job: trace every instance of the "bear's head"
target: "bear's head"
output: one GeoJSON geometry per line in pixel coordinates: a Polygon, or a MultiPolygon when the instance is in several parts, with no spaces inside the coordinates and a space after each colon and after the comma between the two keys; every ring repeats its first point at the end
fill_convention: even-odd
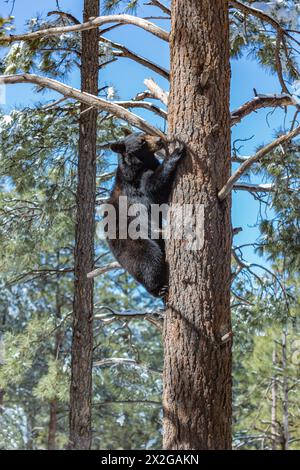
{"type": "Polygon", "coordinates": [[[155,156],[155,153],[163,148],[165,144],[162,138],[141,133],[133,133],[118,141],[110,145],[111,150],[119,154],[119,165],[134,168],[137,170],[145,170],[149,169],[154,170],[159,166],[159,162],[155,156]]]}

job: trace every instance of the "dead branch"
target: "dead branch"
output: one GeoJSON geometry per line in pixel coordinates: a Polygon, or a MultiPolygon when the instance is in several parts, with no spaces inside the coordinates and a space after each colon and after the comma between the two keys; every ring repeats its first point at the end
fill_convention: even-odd
{"type": "Polygon", "coordinates": [[[234,190],[239,190],[257,193],[264,193],[271,192],[275,190],[275,185],[271,184],[260,184],[240,183],[235,183],[233,187],[234,190]]]}
{"type": "Polygon", "coordinates": [[[146,79],[145,78],[144,83],[153,95],[163,103],[164,105],[168,106],[168,93],[161,89],[157,83],[152,79],[150,78],[151,79],[146,79]]]}
{"type": "Polygon", "coordinates": [[[100,268],[98,268],[94,270],[87,274],[87,278],[93,278],[112,270],[121,269],[122,269],[121,265],[120,264],[116,262],[113,262],[109,264],[100,268]]]}
{"type": "Polygon", "coordinates": [[[157,0],[150,0],[148,4],[147,2],[146,5],[155,6],[162,10],[165,13],[170,16],[171,14],[171,10],[166,6],[159,1],[157,0]]]}
{"type": "Polygon", "coordinates": [[[102,37],[100,37],[100,42],[106,43],[119,50],[123,52],[120,55],[120,57],[126,57],[131,59],[152,70],[167,79],[169,79],[169,71],[164,68],[145,58],[135,53],[126,47],[121,44],[114,42],[109,39],[102,37]]]}
{"type": "Polygon", "coordinates": [[[286,94],[280,95],[258,95],[253,99],[245,103],[240,107],[235,110],[231,113],[231,125],[239,123],[241,119],[245,117],[251,113],[256,111],[259,109],[267,107],[276,107],[278,106],[283,107],[287,106],[296,105],[291,96],[286,94]]]}
{"type": "Polygon", "coordinates": [[[140,101],[115,101],[114,103],[125,108],[143,108],[152,112],[165,119],[167,119],[167,112],[150,102],[140,101]]]}
{"type": "Polygon", "coordinates": [[[162,371],[154,369],[149,368],[144,365],[141,364],[134,359],[126,358],[108,358],[98,361],[93,362],[93,367],[117,366],[122,365],[131,365],[144,369],[149,372],[154,373],[161,375],[162,371]]]}
{"type": "Polygon", "coordinates": [[[244,173],[255,163],[259,161],[260,159],[280,145],[284,143],[289,141],[295,137],[300,134],[300,125],[297,128],[287,134],[281,136],[266,146],[262,148],[253,156],[248,159],[243,163],[240,166],[233,175],[232,175],[224,186],[220,191],[218,195],[220,200],[224,200],[228,195],[231,191],[235,183],[241,176],[244,173]]]}

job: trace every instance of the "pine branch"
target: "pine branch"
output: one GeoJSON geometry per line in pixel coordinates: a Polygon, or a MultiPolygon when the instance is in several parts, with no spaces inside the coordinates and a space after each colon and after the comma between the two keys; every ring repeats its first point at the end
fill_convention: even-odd
{"type": "Polygon", "coordinates": [[[293,37],[289,32],[282,27],[278,21],[261,10],[255,8],[245,4],[237,0],[230,0],[230,4],[235,8],[241,11],[247,15],[248,14],[255,16],[263,21],[268,23],[274,27],[277,31],[285,35],[295,42],[300,46],[300,42],[293,37]]]}
{"type": "Polygon", "coordinates": [[[67,26],[62,26],[44,29],[24,34],[5,36],[1,37],[0,44],[4,45],[6,44],[10,44],[17,41],[22,41],[35,40],[41,38],[67,33],[83,31],[97,28],[108,23],[114,23],[131,24],[143,29],[163,40],[168,42],[169,38],[169,33],[155,24],[141,18],[130,15],[122,14],[120,15],[115,15],[101,16],[96,18],[92,18],[88,21],[84,23],[67,26]]]}
{"type": "Polygon", "coordinates": [[[295,137],[300,134],[300,125],[297,128],[285,135],[281,136],[266,146],[262,148],[253,156],[249,158],[243,163],[240,166],[236,172],[232,175],[224,186],[220,191],[218,195],[220,200],[224,200],[228,195],[231,191],[235,183],[253,164],[257,162],[263,157],[272,151],[277,147],[284,143],[289,141],[295,137]]]}
{"type": "Polygon", "coordinates": [[[143,131],[153,135],[157,135],[164,139],[166,138],[165,134],[157,128],[149,124],[143,119],[120,106],[111,102],[109,102],[98,97],[71,87],[55,80],[37,75],[24,73],[25,74],[7,75],[0,75],[0,83],[4,84],[27,83],[33,83],[42,87],[51,89],[67,97],[75,99],[88,105],[109,113],[120,119],[124,120],[143,131]]]}

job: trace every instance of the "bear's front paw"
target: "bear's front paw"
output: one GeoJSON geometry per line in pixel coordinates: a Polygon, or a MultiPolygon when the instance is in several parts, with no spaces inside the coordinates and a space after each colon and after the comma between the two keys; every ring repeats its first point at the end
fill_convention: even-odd
{"type": "Polygon", "coordinates": [[[170,158],[177,161],[184,157],[185,157],[186,153],[186,147],[184,143],[180,143],[176,148],[172,154],[171,154],[170,158]]]}

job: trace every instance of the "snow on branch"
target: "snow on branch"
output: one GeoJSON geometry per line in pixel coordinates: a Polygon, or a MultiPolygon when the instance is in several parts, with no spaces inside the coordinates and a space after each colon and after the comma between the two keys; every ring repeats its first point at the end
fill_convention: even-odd
{"type": "Polygon", "coordinates": [[[122,107],[114,103],[102,99],[98,97],[61,83],[55,80],[37,75],[24,73],[25,74],[7,75],[0,75],[0,83],[5,84],[26,83],[33,83],[42,87],[51,89],[67,97],[72,98],[93,107],[109,113],[120,119],[124,120],[143,131],[152,135],[156,135],[164,139],[166,138],[165,134],[157,128],[149,124],[145,120],[122,107]]]}
{"type": "Polygon", "coordinates": [[[159,87],[159,86],[154,80],[150,78],[151,79],[146,79],[145,78],[144,83],[152,94],[153,94],[155,98],[159,99],[161,102],[167,106],[168,106],[168,93],[159,87]]]}
{"type": "Polygon", "coordinates": [[[276,185],[268,183],[264,184],[260,184],[240,183],[235,183],[233,187],[234,190],[239,190],[251,192],[256,193],[265,193],[274,191],[276,185]]]}
{"type": "Polygon", "coordinates": [[[61,26],[43,29],[25,34],[15,35],[10,35],[1,37],[1,44],[9,44],[13,42],[20,41],[36,40],[36,39],[73,32],[77,32],[94,29],[108,23],[114,23],[131,24],[141,28],[147,31],[168,43],[169,37],[169,33],[153,23],[141,18],[135,16],[124,14],[115,15],[101,16],[96,18],[92,18],[85,23],[69,25],[70,26],[61,26]]]}
{"type": "Polygon", "coordinates": [[[247,14],[255,16],[263,21],[268,23],[273,26],[273,28],[289,37],[289,38],[295,42],[300,46],[300,42],[293,37],[289,32],[285,30],[277,20],[263,11],[245,4],[237,0],[230,0],[229,4],[235,8],[241,11],[245,14],[247,15],[247,14]]]}
{"type": "Polygon", "coordinates": [[[300,134],[300,126],[299,126],[287,134],[281,136],[266,146],[262,148],[253,156],[249,158],[243,163],[240,166],[236,171],[229,179],[222,189],[220,191],[218,195],[220,200],[224,200],[228,196],[237,180],[255,163],[259,161],[264,156],[272,151],[277,147],[284,143],[289,141],[300,134]]]}
{"type": "MultiPolygon", "coordinates": [[[[129,58],[145,66],[164,77],[164,78],[169,79],[169,71],[164,68],[145,58],[140,56],[121,44],[112,41],[100,35],[99,41],[108,44],[122,52],[119,56],[129,58]]],[[[48,13],[48,16],[55,14],[67,19],[72,23],[77,25],[81,23],[74,16],[64,12],[60,11],[52,11],[48,13]]],[[[118,55],[115,52],[114,55],[118,55]]]]}
{"type": "Polygon", "coordinates": [[[267,107],[275,107],[279,106],[282,107],[287,106],[296,105],[296,103],[290,95],[286,94],[280,95],[258,95],[253,99],[245,103],[240,107],[235,110],[231,112],[231,124],[233,125],[238,123],[245,117],[251,113],[259,109],[267,107]]]}

